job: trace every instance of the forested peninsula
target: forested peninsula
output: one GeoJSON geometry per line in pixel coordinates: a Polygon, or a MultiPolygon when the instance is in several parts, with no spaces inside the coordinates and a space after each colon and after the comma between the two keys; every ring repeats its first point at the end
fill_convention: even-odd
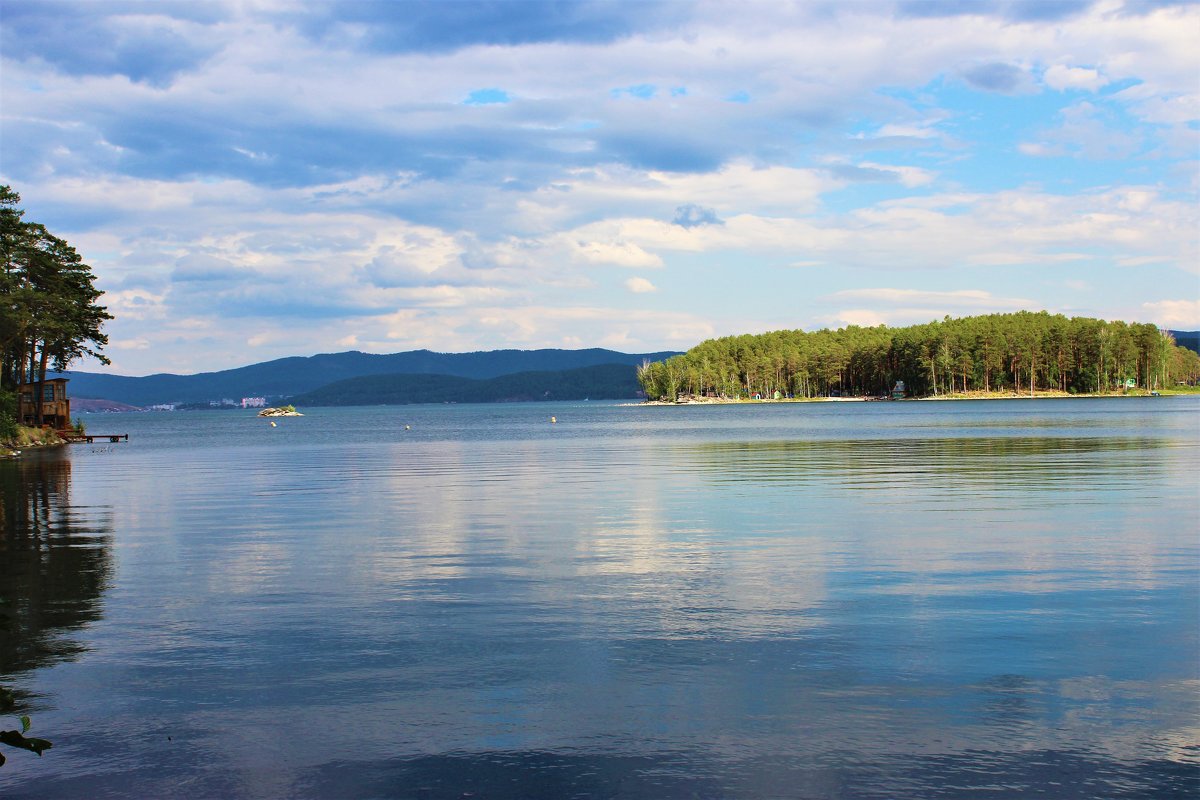
{"type": "Polygon", "coordinates": [[[93,271],[70,244],[49,232],[43,225],[23,219],[19,195],[8,186],[0,186],[0,443],[25,444],[33,442],[30,431],[20,432],[17,423],[17,391],[28,394],[34,409],[32,424],[40,428],[48,371],[65,369],[70,363],[84,355],[91,355],[103,364],[109,361],[100,351],[108,342],[101,326],[113,317],[97,301],[102,293],[94,285],[93,271]]]}
{"type": "Polygon", "coordinates": [[[648,400],[674,402],[683,399],[716,399],[854,397],[887,397],[898,380],[903,382],[908,397],[984,394],[1024,395],[1041,393],[1090,394],[1159,389],[1200,380],[1200,355],[1175,344],[1170,335],[1153,325],[1024,311],[1015,313],[954,318],[901,328],[855,326],[812,332],[788,330],[707,340],[680,355],[641,366],[637,377],[648,400]]]}

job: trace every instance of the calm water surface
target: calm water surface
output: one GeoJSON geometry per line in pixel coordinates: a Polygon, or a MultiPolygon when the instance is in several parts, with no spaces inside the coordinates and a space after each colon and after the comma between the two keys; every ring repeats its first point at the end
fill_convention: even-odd
{"type": "Polygon", "coordinates": [[[685,798],[1050,798],[1195,797],[1200,790],[1200,400],[1193,398],[930,403],[841,403],[731,407],[627,407],[594,403],[318,409],[272,427],[249,411],[90,416],[91,431],[131,433],[130,443],[82,445],[1,464],[0,677],[54,748],[41,758],[11,749],[0,774],[2,798],[108,797],[685,798]]]}

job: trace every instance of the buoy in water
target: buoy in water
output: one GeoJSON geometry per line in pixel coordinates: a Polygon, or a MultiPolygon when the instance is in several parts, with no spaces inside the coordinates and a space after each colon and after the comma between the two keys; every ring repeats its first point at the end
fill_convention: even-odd
{"type": "Polygon", "coordinates": [[[277,423],[273,421],[270,422],[271,427],[277,427],[277,423]]]}
{"type": "Polygon", "coordinates": [[[405,429],[406,431],[411,430],[411,426],[409,425],[405,425],[405,429]]]}
{"type": "Polygon", "coordinates": [[[552,416],[549,421],[553,424],[557,422],[556,417],[552,416]]]}

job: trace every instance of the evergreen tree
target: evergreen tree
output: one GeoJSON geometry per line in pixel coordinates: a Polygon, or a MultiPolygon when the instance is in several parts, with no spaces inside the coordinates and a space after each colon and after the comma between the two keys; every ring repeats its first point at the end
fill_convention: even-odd
{"type": "Polygon", "coordinates": [[[857,327],[809,332],[794,330],[707,340],[681,355],[644,367],[639,374],[647,398],[675,400],[679,394],[733,397],[773,396],[775,391],[800,397],[826,396],[833,392],[861,396],[886,394],[896,381],[903,381],[912,395],[919,396],[961,391],[1008,391],[1024,395],[1047,389],[1075,394],[1124,388],[1129,380],[1142,389],[1196,381],[1200,370],[1200,355],[1179,347],[1157,326],[1022,311],[1015,313],[953,318],[898,329],[857,327]]]}
{"type": "Polygon", "coordinates": [[[104,322],[113,318],[97,302],[102,293],[95,288],[92,270],[73,247],[38,224],[24,221],[19,195],[7,186],[0,186],[0,391],[12,391],[25,382],[39,384],[35,395],[38,402],[37,423],[41,423],[41,399],[48,370],[64,370],[75,360],[85,355],[93,356],[102,363],[110,363],[101,352],[108,339],[102,330],[104,322]]]}

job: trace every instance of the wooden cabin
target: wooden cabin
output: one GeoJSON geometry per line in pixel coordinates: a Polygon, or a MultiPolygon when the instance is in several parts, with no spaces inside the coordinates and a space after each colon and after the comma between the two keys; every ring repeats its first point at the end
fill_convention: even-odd
{"type": "MultiPolygon", "coordinates": [[[[42,387],[42,425],[61,430],[71,428],[70,402],[67,396],[66,387],[68,379],[64,378],[46,379],[42,387]]],[[[32,427],[36,426],[37,412],[37,404],[36,400],[39,384],[20,384],[18,391],[18,422],[23,425],[32,427]]]]}

